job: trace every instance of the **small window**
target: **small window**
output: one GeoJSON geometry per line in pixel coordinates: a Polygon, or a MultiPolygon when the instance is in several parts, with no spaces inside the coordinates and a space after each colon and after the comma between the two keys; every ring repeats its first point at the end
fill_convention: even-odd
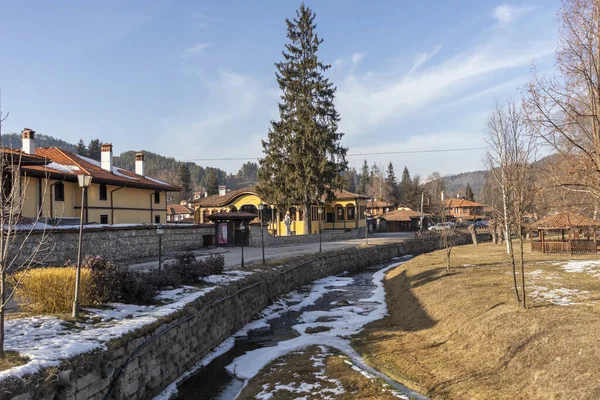
{"type": "Polygon", "coordinates": [[[160,192],[156,191],[154,194],[154,202],[155,204],[159,204],[160,202],[160,192]]]}
{"type": "Polygon", "coordinates": [[[326,213],[326,222],[329,223],[333,223],[334,221],[334,214],[333,212],[330,212],[326,213]]]}
{"type": "Polygon", "coordinates": [[[54,200],[57,201],[64,201],[64,184],[61,182],[59,182],[54,185],[54,200]]]}
{"type": "Polygon", "coordinates": [[[161,223],[160,215],[155,215],[154,218],[154,223],[159,224],[161,223]]]}
{"type": "Polygon", "coordinates": [[[350,220],[355,220],[355,207],[351,206],[347,208],[347,219],[350,220]]]}
{"type": "Polygon", "coordinates": [[[339,221],[343,221],[344,219],[344,209],[343,207],[339,207],[338,209],[337,207],[337,220],[339,221]]]}
{"type": "Polygon", "coordinates": [[[100,215],[100,224],[106,224],[110,223],[108,221],[108,216],[107,214],[104,214],[100,215]]]}
{"type": "Polygon", "coordinates": [[[99,200],[107,200],[107,187],[105,184],[101,184],[100,186],[99,184],[99,200]]]}

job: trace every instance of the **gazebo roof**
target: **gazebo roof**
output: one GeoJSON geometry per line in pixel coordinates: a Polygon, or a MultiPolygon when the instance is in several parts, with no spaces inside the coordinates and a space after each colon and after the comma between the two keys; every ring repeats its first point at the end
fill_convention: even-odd
{"type": "Polygon", "coordinates": [[[567,212],[561,212],[537,221],[528,226],[532,229],[551,230],[556,229],[566,229],[580,227],[600,227],[600,221],[579,215],[567,212]]]}

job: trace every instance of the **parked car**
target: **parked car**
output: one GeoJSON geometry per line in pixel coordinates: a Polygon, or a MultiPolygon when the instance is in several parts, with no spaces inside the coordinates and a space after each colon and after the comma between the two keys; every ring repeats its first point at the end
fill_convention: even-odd
{"type": "Polygon", "coordinates": [[[481,220],[483,221],[478,221],[475,223],[475,227],[478,228],[484,228],[489,226],[489,222],[487,221],[485,221],[481,220]]]}
{"type": "Polygon", "coordinates": [[[438,223],[428,228],[428,230],[433,231],[440,231],[452,229],[454,227],[454,223],[450,222],[445,222],[441,223],[438,223]]]}

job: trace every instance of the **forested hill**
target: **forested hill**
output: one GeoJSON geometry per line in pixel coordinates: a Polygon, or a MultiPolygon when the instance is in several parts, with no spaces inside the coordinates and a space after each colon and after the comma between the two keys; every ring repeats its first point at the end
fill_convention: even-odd
{"type": "Polygon", "coordinates": [[[487,171],[471,171],[473,172],[468,172],[452,175],[443,176],[446,192],[445,191],[447,197],[454,197],[458,194],[464,196],[466,186],[469,184],[477,201],[481,201],[481,192],[485,184],[487,173],[487,171]]]}
{"type": "MultiPolygon", "coordinates": [[[[172,157],[166,157],[152,152],[144,151],[146,166],[146,175],[158,179],[174,184],[179,185],[178,171],[181,164],[187,165],[190,171],[192,191],[204,185],[204,181],[207,169],[212,167],[203,167],[191,162],[180,162],[172,157]]],[[[57,147],[74,153],[78,152],[77,146],[62,140],[47,135],[36,133],[36,141],[37,147],[57,147]]],[[[127,151],[117,156],[113,156],[113,162],[115,166],[133,171],[135,170],[135,155],[136,151],[127,151]]],[[[16,133],[8,133],[2,135],[2,145],[14,148],[21,148],[22,144],[21,135],[16,133]]],[[[225,182],[226,171],[215,168],[218,178],[218,182],[225,182]]],[[[92,155],[85,154],[94,158],[92,155]]]]}
{"type": "MultiPolygon", "coordinates": [[[[57,147],[68,151],[75,152],[76,150],[76,146],[63,140],[54,138],[54,137],[36,133],[35,138],[37,147],[57,147]]],[[[6,134],[2,134],[2,146],[10,147],[19,149],[22,147],[21,134],[13,133],[6,134]]]]}

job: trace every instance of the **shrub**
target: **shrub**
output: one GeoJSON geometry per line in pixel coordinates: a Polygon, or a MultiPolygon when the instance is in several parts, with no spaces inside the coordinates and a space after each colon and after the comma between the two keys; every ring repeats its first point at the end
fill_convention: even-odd
{"type": "MultiPolygon", "coordinates": [[[[71,311],[74,299],[76,275],[76,269],[72,267],[54,267],[52,268],[38,268],[27,271],[21,280],[20,284],[16,286],[15,294],[23,301],[22,308],[27,311],[39,313],[65,313],[71,311]]],[[[94,298],[93,287],[94,285],[91,272],[87,269],[82,269],[81,274],[80,289],[81,287],[79,303],[84,306],[88,306],[98,303],[94,298]]]]}
{"type": "Polygon", "coordinates": [[[222,274],[224,267],[224,257],[219,254],[209,256],[209,257],[204,260],[200,261],[201,264],[200,269],[200,276],[203,277],[211,275],[215,275],[222,274]]]}

